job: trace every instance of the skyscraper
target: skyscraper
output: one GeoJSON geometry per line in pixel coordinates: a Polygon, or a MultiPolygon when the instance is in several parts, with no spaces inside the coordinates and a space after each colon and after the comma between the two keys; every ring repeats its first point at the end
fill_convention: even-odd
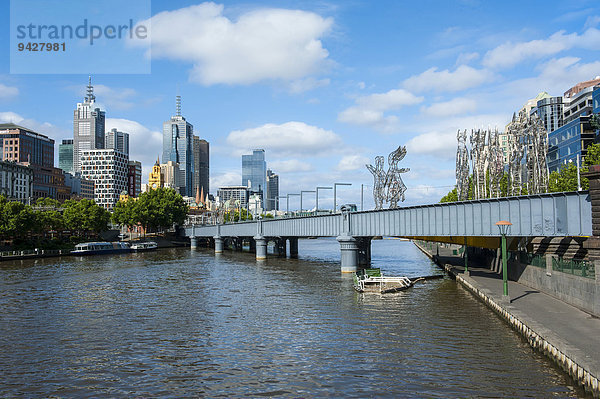
{"type": "Polygon", "coordinates": [[[242,155],[242,185],[249,188],[250,193],[254,193],[259,194],[264,201],[266,190],[266,170],[265,153],[264,149],[255,149],[251,155],[242,155]]]}
{"type": "Polygon", "coordinates": [[[115,149],[129,156],[129,135],[130,134],[118,131],[115,127],[106,133],[105,142],[105,149],[115,149]]]}
{"type": "Polygon", "coordinates": [[[127,155],[115,149],[101,149],[99,150],[85,150],[81,152],[81,174],[83,178],[93,181],[95,185],[94,196],[95,202],[110,211],[119,200],[120,194],[128,191],[128,165],[129,161],[127,155]]]}
{"type": "Polygon", "coordinates": [[[73,173],[73,139],[64,139],[59,146],[59,168],[68,173],[73,173]]]}
{"type": "Polygon", "coordinates": [[[85,98],[83,103],[78,103],[74,115],[73,132],[74,130],[73,149],[73,172],[81,172],[81,152],[86,150],[99,149],[103,149],[105,142],[105,112],[96,107],[94,94],[90,76],[85,98]]]}
{"type": "Polygon", "coordinates": [[[172,161],[178,164],[181,171],[182,171],[183,185],[180,190],[181,195],[193,197],[196,194],[193,192],[194,184],[193,135],[193,127],[181,114],[181,98],[177,95],[176,106],[176,115],[171,117],[170,120],[163,124],[163,157],[162,162],[165,163],[172,161]]]}
{"type": "Polygon", "coordinates": [[[267,190],[267,194],[264,202],[266,206],[266,210],[279,210],[279,199],[277,198],[279,195],[279,176],[273,172],[269,169],[267,172],[266,184],[267,190]]]}
{"type": "Polygon", "coordinates": [[[197,136],[194,135],[194,185],[193,192],[202,192],[206,195],[209,195],[209,143],[205,140],[201,139],[197,136]]]}

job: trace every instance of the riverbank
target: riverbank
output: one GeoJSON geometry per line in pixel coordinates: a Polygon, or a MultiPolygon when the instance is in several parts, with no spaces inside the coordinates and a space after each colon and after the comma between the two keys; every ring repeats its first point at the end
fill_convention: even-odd
{"type": "Polygon", "coordinates": [[[502,300],[502,280],[501,275],[489,269],[468,266],[469,273],[465,275],[463,266],[457,264],[461,257],[455,247],[436,245],[433,250],[415,241],[418,248],[456,279],[456,281],[473,294],[511,325],[512,328],[525,338],[529,345],[550,358],[588,392],[591,392],[594,397],[600,397],[600,356],[598,350],[600,346],[600,319],[553,297],[514,281],[509,281],[509,301],[502,300]]]}

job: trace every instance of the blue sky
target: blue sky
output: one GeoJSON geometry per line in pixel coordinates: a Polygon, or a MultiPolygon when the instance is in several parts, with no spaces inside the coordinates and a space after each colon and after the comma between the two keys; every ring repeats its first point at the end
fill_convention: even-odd
{"type": "MultiPolygon", "coordinates": [[[[98,101],[107,112],[107,129],[116,127],[131,134],[131,158],[143,161],[144,181],[156,157],[162,152],[162,123],[175,112],[175,94],[182,94],[182,113],[194,126],[195,133],[211,143],[211,193],[220,185],[241,184],[241,155],[255,148],[265,148],[268,166],[280,175],[280,194],[293,193],[336,182],[351,182],[353,186],[340,188],[338,202],[360,202],[360,184],[365,184],[365,207],[372,207],[372,177],[364,166],[378,155],[386,155],[400,145],[407,145],[408,154],[400,166],[412,168],[405,176],[407,205],[436,202],[453,186],[457,130],[496,126],[502,131],[514,112],[542,90],[558,96],[578,82],[600,76],[600,6],[597,1],[492,2],[488,1],[304,1],[221,2],[151,1],[151,51],[142,43],[127,44],[152,66],[149,74],[92,73],[98,101]]],[[[0,18],[0,49],[5,56],[0,64],[0,121],[23,124],[59,141],[71,137],[74,106],[83,99],[88,74],[11,74],[9,41],[11,32],[8,2],[3,2],[0,18]]],[[[119,64],[118,52],[99,46],[97,58],[119,64]]],[[[66,1],[45,2],[65,13],[70,12],[66,1]]],[[[307,195],[304,202],[313,207],[307,195]]]]}

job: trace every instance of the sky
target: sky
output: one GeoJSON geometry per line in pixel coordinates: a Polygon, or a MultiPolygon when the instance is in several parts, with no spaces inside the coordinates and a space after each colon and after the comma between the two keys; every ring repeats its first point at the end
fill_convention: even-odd
{"type": "MultiPolygon", "coordinates": [[[[86,62],[51,63],[58,54],[44,54],[48,58],[31,61],[26,53],[16,54],[11,39],[18,17],[5,0],[0,11],[0,51],[5,55],[0,62],[0,122],[13,122],[50,136],[57,144],[73,135],[73,111],[82,99],[91,73],[97,101],[106,112],[108,130],[115,128],[130,133],[130,158],[143,162],[143,183],[162,148],[162,124],[175,114],[175,95],[182,96],[182,114],[194,127],[195,134],[210,142],[210,190],[214,195],[220,186],[241,184],[241,156],[257,148],[265,148],[267,166],[280,176],[280,196],[339,182],[353,185],[338,187],[337,203],[360,203],[363,184],[365,209],[371,209],[373,177],[364,165],[373,163],[376,155],[386,156],[399,146],[406,146],[407,154],[398,166],[411,169],[402,176],[407,188],[405,206],[438,202],[455,184],[456,133],[458,129],[498,128],[500,132],[526,101],[543,91],[559,96],[577,83],[600,75],[600,3],[593,1],[497,1],[471,0],[443,1],[238,1],[214,2],[141,0],[139,10],[99,11],[117,20],[130,12],[135,24],[149,26],[148,40],[129,40],[122,46],[105,46],[100,38],[86,62]],[[25,69],[28,64],[38,72],[25,69]]],[[[70,1],[19,0],[18,5],[33,19],[53,13],[70,16],[70,1]]],[[[331,191],[321,191],[319,204],[332,202],[331,191]]],[[[314,206],[314,196],[305,193],[304,208],[314,206]]],[[[298,197],[290,197],[290,208],[298,208],[298,197]]],[[[99,10],[89,9],[91,17],[99,10]]]]}

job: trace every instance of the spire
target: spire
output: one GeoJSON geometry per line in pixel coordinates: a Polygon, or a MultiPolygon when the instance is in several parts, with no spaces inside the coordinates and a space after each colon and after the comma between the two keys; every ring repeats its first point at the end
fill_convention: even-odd
{"type": "Polygon", "coordinates": [[[95,101],[95,96],[93,93],[93,87],[91,81],[91,76],[90,74],[89,78],[85,100],[86,103],[90,103],[95,101]]]}
{"type": "Polygon", "coordinates": [[[182,96],[178,95],[176,97],[176,116],[181,116],[181,97],[182,96]]]}
{"type": "Polygon", "coordinates": [[[158,155],[157,158],[157,162],[156,160],[155,166],[160,166],[159,157],[158,155]]]}
{"type": "Polygon", "coordinates": [[[197,205],[200,205],[201,201],[200,191],[200,187],[198,186],[197,185],[196,196],[195,201],[197,205]]]}

